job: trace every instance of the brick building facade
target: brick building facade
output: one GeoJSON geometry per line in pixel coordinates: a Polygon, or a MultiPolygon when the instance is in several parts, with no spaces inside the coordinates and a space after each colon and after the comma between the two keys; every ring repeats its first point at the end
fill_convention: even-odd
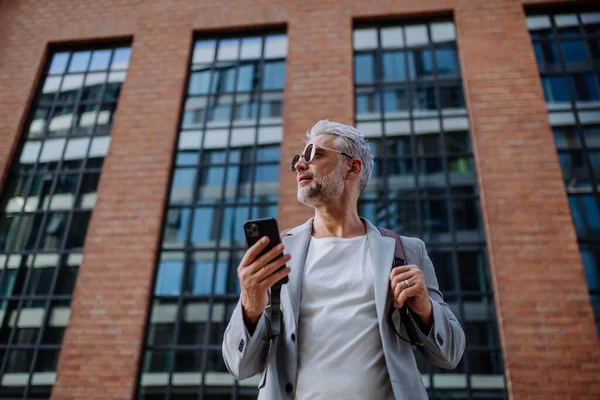
{"type": "MultiPolygon", "coordinates": [[[[142,394],[144,359],[149,352],[147,326],[157,320],[150,316],[157,294],[157,266],[165,245],[164,224],[173,201],[172,176],[186,128],[186,105],[193,96],[191,77],[198,71],[211,71],[215,66],[194,67],[193,55],[205,40],[256,37],[266,46],[256,57],[260,70],[285,71],[285,87],[263,83],[256,95],[284,104],[280,121],[256,122],[253,149],[276,141],[281,155],[266,160],[263,166],[278,165],[280,179],[266,207],[275,206],[281,229],[303,223],[312,213],[296,201],[296,182],[288,177],[288,160],[301,149],[304,132],[321,118],[352,124],[358,122],[358,83],[354,69],[363,48],[357,45],[361,29],[383,32],[384,27],[428,26],[430,51],[437,51],[432,24],[452,23],[459,67],[455,81],[462,85],[476,175],[477,194],[485,233],[483,242],[491,279],[489,293],[502,355],[502,386],[492,395],[514,398],[600,398],[600,347],[590,294],[549,115],[532,38],[533,27],[526,17],[533,15],[577,14],[580,28],[587,24],[583,14],[596,15],[600,10],[593,2],[492,0],[398,1],[203,1],[173,0],[157,2],[129,1],[4,1],[0,3],[0,185],[5,193],[23,160],[34,117],[57,53],[69,54],[72,61],[79,50],[109,51],[114,64],[97,67],[108,76],[103,92],[119,79],[118,49],[131,49],[120,95],[97,102],[98,108],[118,104],[110,129],[110,145],[97,169],[80,169],[82,175],[96,171],[99,180],[84,247],[72,298],[49,295],[36,297],[26,290],[2,294],[5,340],[2,344],[1,398],[43,398],[51,386],[53,399],[105,399],[162,398],[160,394],[142,394]],[[70,301],[70,311],[53,377],[38,376],[36,362],[45,343],[41,333],[31,347],[17,345],[20,330],[28,325],[9,313],[36,306],[25,303],[46,300],[44,319],[49,328],[57,316],[51,313],[55,302],[70,301]],[[11,371],[16,351],[33,351],[32,365],[11,371]],[[270,40],[277,50],[278,35],[287,37],[284,53],[267,55],[270,40]],[[46,387],[36,395],[36,385],[46,387]]],[[[206,368],[216,350],[208,332],[202,348],[201,385],[192,379],[189,390],[207,398],[255,395],[253,387],[219,383],[206,368]],[[212,378],[216,389],[204,388],[212,378]]],[[[35,268],[25,259],[33,254],[27,246],[18,251],[6,249],[1,254],[6,272],[18,255],[24,261],[15,268],[17,282],[33,279],[35,268]]],[[[468,383],[444,387],[434,398],[486,398],[485,383],[468,383]]],[[[174,362],[164,384],[152,384],[175,399],[180,386],[174,374],[174,362]]],[[[214,287],[206,297],[208,320],[215,317],[216,301],[214,287]]],[[[600,59],[592,54],[591,77],[598,85],[600,59]]],[[[78,67],[66,63],[55,79],[64,79],[78,67]]],[[[70,101],[66,90],[57,95],[48,109],[55,110],[59,101],[70,101]]],[[[187,299],[177,294],[173,306],[184,311],[187,299]]],[[[429,390],[444,377],[430,370],[429,390]]],[[[82,70],[86,77],[95,69],[93,56],[82,70]]],[[[241,68],[245,54],[241,53],[228,60],[241,68]]],[[[226,150],[224,169],[233,163],[233,151],[226,150]]],[[[596,28],[585,39],[600,41],[600,31],[596,28]]],[[[32,249],[44,255],[43,236],[32,249]]],[[[205,123],[201,151],[209,149],[205,123]]],[[[600,234],[592,221],[593,245],[600,234]]],[[[597,177],[590,190],[598,199],[597,177]]],[[[76,94],[75,104],[84,104],[83,94],[76,94]]],[[[468,301],[469,293],[461,293],[458,302],[468,301]]],[[[231,90],[233,98],[243,98],[238,89],[231,90]]],[[[56,272],[52,285],[64,278],[56,272]]],[[[386,45],[375,45],[374,55],[386,45]]],[[[69,222],[80,214],[69,212],[69,222]]],[[[233,149],[233,137],[224,147],[233,149]]],[[[373,84],[375,92],[384,86],[373,84]]],[[[219,101],[207,94],[207,101],[219,101]]]]}

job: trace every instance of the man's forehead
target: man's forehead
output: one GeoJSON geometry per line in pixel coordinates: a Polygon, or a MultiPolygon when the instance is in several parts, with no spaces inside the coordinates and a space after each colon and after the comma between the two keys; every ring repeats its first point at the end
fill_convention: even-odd
{"type": "Polygon", "coordinates": [[[325,135],[319,135],[307,142],[307,145],[310,144],[320,145],[325,147],[329,147],[333,146],[333,144],[335,137],[332,135],[327,135],[323,134],[325,135]]]}

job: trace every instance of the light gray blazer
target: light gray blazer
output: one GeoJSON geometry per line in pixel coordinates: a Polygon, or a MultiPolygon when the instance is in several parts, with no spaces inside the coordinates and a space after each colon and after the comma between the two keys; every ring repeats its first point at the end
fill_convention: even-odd
{"type": "MultiPolygon", "coordinates": [[[[282,325],[280,335],[269,342],[262,340],[266,330],[265,313],[261,316],[254,333],[250,335],[243,321],[241,302],[235,309],[225,332],[222,348],[223,356],[228,369],[236,379],[245,379],[262,372],[259,388],[259,399],[294,399],[298,366],[297,326],[301,299],[303,270],[312,229],[312,218],[304,224],[288,231],[288,236],[284,238],[285,252],[291,254],[289,283],[283,286],[281,293],[282,325]]],[[[367,228],[368,240],[375,274],[374,289],[377,316],[385,360],[396,399],[411,400],[428,398],[410,345],[398,338],[389,322],[389,310],[393,306],[389,289],[389,278],[394,258],[395,240],[381,235],[380,231],[370,222],[363,218],[367,228]]],[[[433,266],[422,241],[416,238],[402,237],[407,264],[416,264],[423,270],[433,307],[434,323],[428,334],[424,334],[413,320],[417,332],[424,344],[424,354],[427,361],[436,366],[451,369],[459,363],[465,349],[465,335],[459,323],[442,297],[433,266]]],[[[409,338],[396,312],[394,316],[394,322],[402,337],[409,338]]],[[[330,382],[334,387],[337,382],[330,382]]]]}

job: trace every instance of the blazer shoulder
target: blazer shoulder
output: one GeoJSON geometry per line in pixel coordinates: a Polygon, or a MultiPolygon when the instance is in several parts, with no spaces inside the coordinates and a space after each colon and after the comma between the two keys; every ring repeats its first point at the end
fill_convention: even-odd
{"type": "Polygon", "coordinates": [[[403,242],[403,246],[407,248],[420,249],[425,246],[425,244],[423,240],[419,238],[415,237],[401,236],[402,242],[403,242]]]}

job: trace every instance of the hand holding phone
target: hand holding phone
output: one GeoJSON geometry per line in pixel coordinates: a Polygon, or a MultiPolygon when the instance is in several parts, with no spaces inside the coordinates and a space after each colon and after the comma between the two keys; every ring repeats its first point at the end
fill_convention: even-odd
{"type": "Polygon", "coordinates": [[[242,292],[241,297],[244,317],[249,329],[254,328],[268,302],[268,289],[273,286],[287,283],[290,269],[284,264],[291,259],[288,254],[283,254],[283,246],[280,239],[276,220],[272,218],[247,221],[244,226],[245,233],[249,248],[246,252],[238,268],[238,275],[242,292]]]}

